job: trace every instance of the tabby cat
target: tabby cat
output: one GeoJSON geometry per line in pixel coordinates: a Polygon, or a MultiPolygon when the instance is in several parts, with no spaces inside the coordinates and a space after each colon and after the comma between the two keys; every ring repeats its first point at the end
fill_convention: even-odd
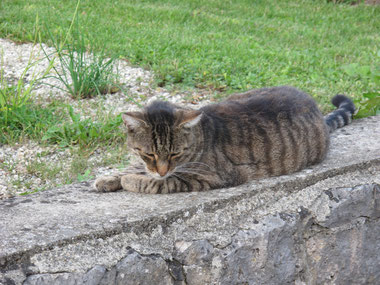
{"type": "Polygon", "coordinates": [[[140,112],[129,112],[122,114],[128,136],[127,143],[130,149],[138,155],[144,163],[139,167],[131,169],[124,173],[98,178],[95,182],[95,188],[99,191],[115,191],[120,189],[144,193],[166,193],[200,191],[218,188],[235,186],[254,179],[291,173],[322,161],[326,154],[329,143],[329,134],[336,129],[350,123],[355,107],[351,100],[343,95],[336,95],[331,102],[338,108],[324,118],[314,100],[308,95],[292,87],[282,86],[252,90],[244,93],[233,95],[221,103],[207,105],[198,110],[187,109],[162,101],[155,101],[140,112]]]}

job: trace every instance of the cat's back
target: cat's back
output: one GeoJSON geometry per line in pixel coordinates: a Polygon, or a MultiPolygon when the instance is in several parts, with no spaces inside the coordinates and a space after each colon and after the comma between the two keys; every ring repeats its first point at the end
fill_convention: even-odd
{"type": "Polygon", "coordinates": [[[278,86],[280,87],[265,88],[250,90],[243,93],[233,94],[224,101],[219,103],[207,106],[201,109],[203,111],[211,116],[221,117],[225,119],[243,117],[247,116],[271,120],[277,120],[279,115],[293,117],[301,115],[308,115],[311,113],[316,115],[322,119],[322,115],[319,110],[314,100],[307,94],[293,87],[285,86],[278,86]]]}
{"type": "Polygon", "coordinates": [[[243,169],[239,173],[244,173],[243,177],[249,179],[290,173],[322,160],[326,154],[329,138],[328,130],[323,117],[315,102],[309,95],[292,87],[283,86],[279,87],[258,89],[239,94],[234,94],[221,103],[207,106],[201,109],[206,115],[202,126],[206,138],[213,143],[212,147],[218,150],[226,159],[224,166],[230,163],[243,169]]]}

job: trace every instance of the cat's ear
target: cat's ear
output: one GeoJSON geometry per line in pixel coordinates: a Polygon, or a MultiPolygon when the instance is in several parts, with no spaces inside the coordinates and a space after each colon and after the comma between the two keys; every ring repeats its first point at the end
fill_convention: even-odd
{"type": "Polygon", "coordinates": [[[122,118],[125,124],[129,131],[133,131],[139,128],[148,126],[144,118],[144,114],[140,112],[127,112],[122,114],[122,118]]]}
{"type": "Polygon", "coordinates": [[[184,110],[186,111],[181,111],[181,116],[179,117],[179,121],[178,126],[181,127],[187,128],[191,128],[197,125],[201,120],[203,114],[201,111],[195,110],[184,110]]]}

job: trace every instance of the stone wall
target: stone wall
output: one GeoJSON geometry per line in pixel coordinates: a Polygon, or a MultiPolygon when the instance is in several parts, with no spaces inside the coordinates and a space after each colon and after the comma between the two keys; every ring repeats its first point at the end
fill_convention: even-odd
{"type": "Polygon", "coordinates": [[[380,186],[376,184],[368,184],[349,188],[338,188],[325,191],[313,202],[318,205],[322,204],[329,207],[329,213],[315,209],[300,207],[297,212],[283,212],[273,215],[269,215],[259,220],[244,222],[248,214],[238,210],[239,206],[234,208],[242,218],[236,226],[228,244],[221,246],[204,239],[184,241],[180,239],[175,242],[171,258],[167,259],[159,254],[142,254],[129,247],[125,257],[109,268],[99,264],[84,273],[59,273],[35,274],[28,277],[24,283],[29,285],[50,284],[160,284],[164,285],[173,284],[299,284],[379,284],[380,276],[380,186]]]}

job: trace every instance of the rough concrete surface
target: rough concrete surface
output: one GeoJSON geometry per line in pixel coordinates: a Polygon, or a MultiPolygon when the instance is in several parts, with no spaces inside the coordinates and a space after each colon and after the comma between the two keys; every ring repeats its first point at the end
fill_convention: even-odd
{"type": "Polygon", "coordinates": [[[324,162],[295,174],[255,181],[238,187],[205,192],[162,195],[145,195],[125,192],[107,193],[97,193],[92,190],[89,183],[82,183],[42,192],[27,196],[0,201],[0,284],[360,284],[380,284],[380,116],[354,121],[352,125],[336,131],[332,136],[330,151],[324,162]]]}

